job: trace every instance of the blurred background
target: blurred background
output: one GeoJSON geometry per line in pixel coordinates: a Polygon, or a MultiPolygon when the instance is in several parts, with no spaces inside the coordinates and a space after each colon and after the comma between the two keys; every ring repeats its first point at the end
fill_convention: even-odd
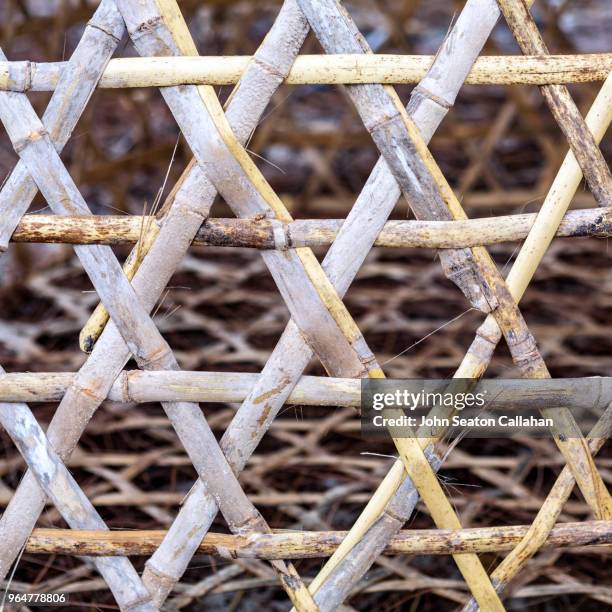
{"type": "MultiPolygon", "coordinates": [[[[431,144],[432,152],[471,218],[538,211],[568,147],[536,86],[465,86],[431,144]]],[[[388,468],[389,458],[364,453],[394,454],[392,444],[360,440],[358,419],[351,410],[287,406],[241,477],[246,490],[275,528],[348,529],[388,468]]],[[[260,372],[287,322],[288,312],[257,250],[192,247],[157,307],[155,320],[185,370],[260,372]]],[[[376,149],[341,86],[281,86],[247,148],[295,218],[345,218],[378,157],[376,149]]],[[[483,317],[468,308],[461,293],[443,277],[434,250],[373,249],[344,300],[389,377],[448,377],[457,367],[483,317]]],[[[169,168],[166,196],[192,156],[157,89],[97,90],[61,157],[96,214],[140,214],[151,209],[169,168]]],[[[102,405],[68,465],[111,528],[167,528],[196,475],[159,405],[102,405]]],[[[69,245],[14,245],[0,260],[0,362],[7,371],[76,371],[87,358],[78,348],[78,333],[98,299],[69,245]]],[[[612,259],[607,239],[575,238],[554,241],[520,305],[553,377],[612,376],[612,259]]],[[[465,527],[530,523],[563,463],[551,440],[480,440],[462,440],[445,464],[445,480],[465,527]]],[[[394,558],[374,565],[349,602],[356,610],[442,610],[454,608],[467,595],[450,557],[394,558]]],[[[0,0],[0,45],[10,60],[57,61],[69,58],[96,3],[77,0],[0,0]]],[[[375,52],[434,55],[463,2],[442,0],[358,0],[344,3],[375,52]]],[[[599,552],[542,552],[518,580],[510,608],[591,610],[603,603],[583,585],[609,583],[610,573],[599,552]]],[[[234,573],[218,574],[228,561],[196,556],[174,596],[174,605],[194,610],[286,609],[285,597],[262,564],[241,562],[234,573]]],[[[270,1],[201,0],[179,2],[202,55],[252,55],[272,24],[281,3],[270,1]]],[[[537,0],[533,13],[552,53],[609,52],[612,12],[606,0],[537,0]]],[[[115,606],[102,581],[77,558],[23,555],[13,580],[43,588],[72,588],[74,601],[111,609],[115,606]]],[[[5,435],[0,463],[0,506],[5,506],[23,474],[23,462],[5,435]]],[[[484,50],[487,55],[520,53],[505,23],[499,24],[484,50]]],[[[237,406],[202,405],[217,434],[222,434],[237,406]]],[[[508,377],[518,376],[502,344],[486,375],[508,377]]],[[[569,87],[584,115],[602,83],[587,83],[569,87]]],[[[8,176],[17,159],[5,132],[0,129],[0,177],[8,176]]],[[[575,492],[560,520],[578,520],[590,516],[584,500],[575,492]]],[[[500,267],[507,271],[520,245],[506,244],[490,249],[500,267]]],[[[582,184],[571,208],[594,208],[593,197],[582,184]]],[[[612,460],[604,448],[598,461],[605,481],[612,480],[612,460]]],[[[321,561],[311,559],[297,564],[302,576],[314,575],[321,561]]],[[[432,527],[426,508],[420,508],[410,527],[432,527]]],[[[51,507],[40,519],[39,526],[64,525],[51,507]]],[[[35,405],[35,415],[47,424],[56,405],[35,405]]],[[[50,94],[29,94],[41,116],[50,94]]],[[[302,52],[321,53],[317,40],[310,33],[302,52]]],[[[212,216],[232,216],[224,202],[216,202],[212,216]]],[[[392,218],[407,218],[407,204],[400,199],[392,218]]],[[[30,212],[50,212],[39,194],[30,212]]],[[[483,555],[488,569],[500,562],[497,555],[483,555]]],[[[117,55],[135,55],[127,39],[117,55]]],[[[601,146],[608,160],[612,149],[608,137],[601,146]]],[[[412,87],[399,86],[398,91],[405,102],[412,87]]],[[[218,517],[213,531],[225,531],[225,521],[218,517]]],[[[323,374],[321,366],[312,362],[308,373],[323,374]]],[[[223,86],[217,93],[225,101],[231,89],[223,86]]],[[[129,249],[116,248],[117,255],[124,259],[129,249]]]]}

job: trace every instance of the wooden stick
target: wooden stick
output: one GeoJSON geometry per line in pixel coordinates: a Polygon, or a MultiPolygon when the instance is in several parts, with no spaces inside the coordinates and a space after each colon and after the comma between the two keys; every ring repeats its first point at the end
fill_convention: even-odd
{"type": "MultiPolygon", "coordinates": [[[[112,58],[98,83],[98,88],[153,87],[189,84],[218,86],[237,84],[251,60],[252,56],[174,57],[112,58]]],[[[375,54],[370,55],[338,54],[334,55],[299,55],[283,83],[292,85],[305,84],[365,84],[369,83],[400,84],[417,83],[426,75],[436,56],[422,55],[397,55],[375,54]]],[[[612,69],[612,53],[593,53],[579,55],[483,56],[478,58],[466,78],[466,84],[505,85],[519,84],[540,85],[603,81],[612,69]]],[[[15,91],[50,91],[55,89],[66,67],[66,62],[21,62],[0,62],[0,88],[15,91]]]]}
{"type": "MultiPolygon", "coordinates": [[[[108,393],[107,399],[114,402],[139,403],[176,401],[199,402],[241,402],[251,393],[261,374],[236,372],[162,371],[124,370],[114,382],[108,393]]],[[[534,379],[526,386],[513,380],[485,381],[490,397],[487,401],[487,409],[494,410],[505,408],[512,410],[522,410],[563,405],[573,408],[605,409],[612,400],[612,377],[589,377],[565,379],[534,379]],[[506,389],[503,396],[495,395],[498,387],[506,389]]],[[[0,373],[0,402],[51,402],[60,401],[76,377],[74,373],[54,372],[38,372],[34,373],[0,373]]],[[[360,408],[361,396],[361,384],[360,379],[307,376],[302,376],[285,401],[289,404],[336,407],[340,405],[360,408]]]]}
{"type": "MultiPolygon", "coordinates": [[[[342,531],[282,531],[254,536],[241,536],[209,532],[200,543],[197,552],[227,558],[254,558],[268,560],[279,558],[292,559],[327,557],[334,552],[348,532],[342,531]]],[[[36,528],[27,541],[25,551],[31,554],[55,554],[105,556],[136,556],[153,554],[167,533],[163,530],[109,531],[92,531],[73,529],[50,529],[36,528]]],[[[383,553],[391,555],[444,555],[460,553],[484,553],[509,551],[528,533],[529,525],[473,528],[457,530],[417,529],[400,531],[387,543],[383,553]]],[[[612,543],[612,521],[585,521],[587,522],[560,523],[549,532],[543,549],[606,545],[612,543]]]]}
{"type": "MultiPolygon", "coordinates": [[[[600,206],[609,206],[612,201],[612,174],[600,149],[565,85],[542,85],[541,91],[551,111],[564,134],[590,188],[600,206]]],[[[508,24],[523,53],[530,54],[548,55],[548,49],[530,13],[528,5],[522,0],[498,0],[499,6],[508,24]]]]}
{"type": "MultiPolygon", "coordinates": [[[[107,395],[108,401],[144,403],[154,401],[239,402],[252,392],[260,374],[249,373],[176,371],[161,371],[123,370],[114,382],[107,395]]],[[[6,373],[0,375],[0,401],[11,402],[60,401],[77,376],[71,373],[54,372],[50,373],[6,373]]],[[[333,406],[344,405],[358,408],[360,404],[360,381],[356,379],[346,379],[323,377],[303,376],[290,395],[290,403],[318,406],[333,406]]],[[[558,392],[564,397],[572,394],[571,388],[560,382],[558,392]]],[[[607,385],[606,379],[599,379],[603,385],[607,385]]]]}
{"type": "MultiPolygon", "coordinates": [[[[429,221],[407,220],[386,222],[373,246],[396,248],[459,248],[489,245],[524,240],[535,223],[536,213],[452,221],[429,221]]],[[[192,246],[237,247],[283,250],[289,248],[329,246],[336,238],[344,221],[340,219],[295,220],[287,223],[269,219],[235,219],[209,218],[203,223],[192,242],[192,246]]],[[[116,245],[135,243],[141,238],[141,228],[158,222],[155,217],[98,215],[64,217],[55,215],[27,214],[22,217],[11,238],[15,243],[51,243],[116,245]]],[[[576,210],[566,213],[555,233],[555,237],[609,237],[612,233],[612,207],[576,210]]]]}

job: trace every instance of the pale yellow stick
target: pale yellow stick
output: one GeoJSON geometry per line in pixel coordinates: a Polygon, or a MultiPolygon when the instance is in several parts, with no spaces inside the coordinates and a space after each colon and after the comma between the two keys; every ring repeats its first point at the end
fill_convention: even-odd
{"type": "MultiPolygon", "coordinates": [[[[250,56],[115,58],[110,61],[99,83],[99,88],[155,87],[187,84],[220,86],[237,84],[250,60],[250,56]]],[[[431,66],[435,56],[428,55],[339,55],[299,55],[284,82],[288,84],[406,84],[419,83],[431,66]]],[[[485,56],[478,58],[466,80],[467,84],[501,85],[523,84],[538,85],[603,81],[612,68],[612,53],[539,56],[485,56]]],[[[20,89],[20,81],[36,91],[54,90],[65,63],[31,63],[27,65],[0,61],[0,89],[20,89]],[[18,70],[27,70],[30,76],[20,74],[18,70]],[[14,75],[9,77],[9,66],[14,75]],[[15,73],[20,75],[18,83],[15,73]]]]}
{"type": "MultiPolygon", "coordinates": [[[[109,315],[103,303],[99,302],[83,328],[79,335],[79,346],[82,351],[87,353],[91,352],[96,341],[103,331],[109,319],[109,315]]],[[[160,231],[157,223],[153,222],[145,230],[139,239],[138,244],[130,253],[123,266],[123,270],[127,278],[131,281],[160,231]]]]}

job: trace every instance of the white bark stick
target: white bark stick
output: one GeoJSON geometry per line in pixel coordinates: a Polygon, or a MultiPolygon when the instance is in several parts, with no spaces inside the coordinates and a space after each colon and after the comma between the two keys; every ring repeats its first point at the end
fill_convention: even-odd
{"type": "MultiPolygon", "coordinates": [[[[123,370],[106,395],[108,401],[128,403],[169,402],[176,401],[221,403],[242,402],[252,391],[261,374],[237,372],[162,371],[123,370]]],[[[526,386],[523,381],[505,380],[503,384],[505,395],[489,397],[486,408],[494,411],[506,407],[510,410],[521,410],[538,406],[553,407],[564,404],[571,408],[585,408],[604,409],[612,400],[612,377],[589,377],[583,378],[533,380],[526,386]]],[[[51,402],[60,401],[75,379],[76,374],[65,372],[38,372],[34,373],[0,373],[0,402],[51,402]]],[[[359,409],[361,404],[361,381],[357,379],[310,376],[302,376],[288,397],[287,404],[336,407],[340,405],[359,409]]],[[[491,381],[483,381],[480,386],[489,393],[495,394],[491,381]]]]}
{"type": "MultiPolygon", "coordinates": [[[[302,531],[280,530],[270,534],[260,534],[249,536],[238,536],[222,533],[209,533],[200,544],[198,553],[216,556],[225,560],[238,558],[271,560],[280,557],[288,559],[316,558],[329,556],[342,540],[346,532],[340,531],[302,531]]],[[[388,543],[384,553],[388,555],[447,555],[453,553],[482,552],[502,552],[511,550],[529,531],[529,525],[509,525],[505,526],[467,528],[459,530],[407,529],[400,531],[388,543]]],[[[100,556],[123,555],[129,556],[152,554],[165,534],[164,530],[127,530],[99,531],[50,528],[36,528],[28,540],[25,552],[32,554],[56,554],[100,556]]],[[[585,553],[605,552],[605,546],[612,543],[612,521],[582,521],[558,524],[550,533],[544,545],[545,549],[572,549],[578,553],[580,546],[585,553]]]]}

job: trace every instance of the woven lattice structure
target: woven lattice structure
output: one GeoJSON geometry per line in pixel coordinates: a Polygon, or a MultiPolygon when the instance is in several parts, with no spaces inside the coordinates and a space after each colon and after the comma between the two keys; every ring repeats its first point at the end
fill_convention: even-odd
{"type": "MultiPolygon", "coordinates": [[[[0,420],[29,467],[0,520],[0,570],[6,578],[49,500],[74,533],[35,533],[27,545],[44,549],[45,536],[53,550],[88,555],[123,610],[159,609],[199,549],[230,557],[256,557],[267,561],[259,570],[268,579],[271,569],[297,610],[337,610],[383,551],[451,554],[471,594],[465,609],[500,610],[507,585],[542,547],[609,544],[612,539],[612,500],[593,458],[610,435],[608,413],[587,438],[554,436],[564,466],[530,527],[465,530],[436,473],[446,458],[432,437],[394,439],[399,455],[348,533],[274,532],[237,479],[286,402],[330,406],[358,406],[359,377],[384,378],[383,370],[342,299],[373,245],[436,248],[443,271],[472,309],[487,315],[456,372],[457,378],[479,378],[485,373],[497,345],[504,341],[522,377],[540,379],[551,377],[535,340],[517,305],[554,236],[607,236],[610,231],[612,176],[598,145],[612,117],[612,82],[608,76],[585,119],[563,83],[606,78],[611,66],[610,56],[547,57],[548,52],[524,0],[468,0],[432,62],[374,56],[352,19],[335,0],[286,0],[264,41],[251,59],[201,60],[177,4],[172,0],[101,0],[70,60],[59,65],[4,61],[0,73],[0,117],[19,160],[0,190],[0,247],[8,249],[10,241],[70,242],[101,301],[81,335],[81,346],[90,355],[76,374],[5,374],[0,381],[0,420]],[[465,81],[537,84],[570,148],[537,214],[470,221],[427,146],[465,81]],[[260,373],[254,375],[184,371],[150,315],[194,239],[202,244],[257,247],[292,317],[260,373]],[[345,221],[296,221],[245,149],[277,89],[283,82],[346,83],[346,92],[381,156],[345,221]],[[157,86],[195,157],[155,216],[96,220],[59,155],[97,87],[157,86]],[[199,477],[163,537],[135,533],[130,540],[112,537],[101,516],[65,465],[98,406],[107,399],[124,402],[160,402],[199,477]],[[498,62],[478,57],[501,12],[526,58],[498,62]],[[219,443],[197,401],[242,402],[219,443]],[[526,241],[505,278],[485,246],[518,238],[526,241]],[[595,519],[584,523],[555,524],[576,485],[595,519]],[[400,533],[421,498],[438,530],[400,533]],[[61,401],[45,433],[24,402],[61,401]],[[291,560],[312,556],[330,557],[314,579],[305,582],[291,560]],[[566,212],[583,177],[600,208],[566,212]],[[164,59],[109,62],[126,32],[141,57],[164,59]],[[308,31],[312,30],[328,56],[298,58],[308,31]],[[39,118],[25,93],[32,90],[53,91],[46,112],[39,118]],[[55,216],[23,216],[39,190],[55,216]],[[138,241],[123,270],[108,244],[138,241]],[[387,221],[401,196],[418,221],[387,221]],[[218,193],[238,220],[208,218],[218,193]],[[478,555],[489,550],[509,551],[491,574],[478,555]],[[418,81],[406,108],[390,83],[418,81]],[[224,109],[212,84],[238,82],[224,109]],[[152,553],[141,576],[128,558],[132,551],[152,553]],[[219,511],[233,535],[206,534],[219,511]],[[329,377],[301,376],[314,356],[329,377]],[[311,248],[330,245],[321,264],[311,248]],[[123,370],[132,357],[139,370],[123,370]]],[[[566,427],[573,427],[573,415],[565,410],[566,427]]]]}

